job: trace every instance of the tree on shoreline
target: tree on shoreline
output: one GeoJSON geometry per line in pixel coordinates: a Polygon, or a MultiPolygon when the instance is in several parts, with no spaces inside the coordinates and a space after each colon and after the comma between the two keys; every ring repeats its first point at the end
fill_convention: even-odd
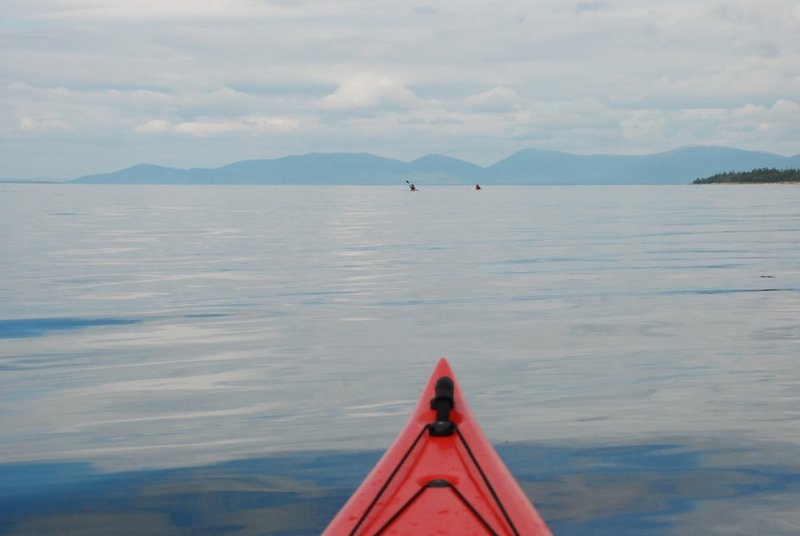
{"type": "Polygon", "coordinates": [[[693,180],[693,184],[734,183],[789,183],[800,182],[800,169],[786,169],[780,170],[773,168],[759,168],[751,171],[743,172],[730,172],[720,173],[707,178],[693,180]]]}

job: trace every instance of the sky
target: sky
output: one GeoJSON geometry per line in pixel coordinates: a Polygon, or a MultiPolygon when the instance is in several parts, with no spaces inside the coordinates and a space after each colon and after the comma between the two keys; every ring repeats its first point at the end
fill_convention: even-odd
{"type": "Polygon", "coordinates": [[[318,152],[366,152],[407,161],[435,152],[487,166],[521,149],[533,147],[584,154],[640,154],[660,152],[688,145],[718,145],[790,155],[800,154],[800,1],[613,0],[429,1],[401,0],[2,0],[0,24],[0,178],[70,178],[148,163],[177,167],[215,167],[236,161],[318,152]]]}

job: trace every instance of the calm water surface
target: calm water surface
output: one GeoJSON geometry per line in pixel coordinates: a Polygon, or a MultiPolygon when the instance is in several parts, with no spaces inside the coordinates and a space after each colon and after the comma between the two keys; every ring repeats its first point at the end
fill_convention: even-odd
{"type": "Polygon", "coordinates": [[[634,533],[800,533],[800,482],[800,189],[794,186],[550,187],[429,187],[413,194],[400,187],[155,187],[0,184],[0,534],[85,533],[123,525],[129,533],[317,534],[401,428],[438,356],[448,357],[482,425],[553,528],[561,534],[634,533]]]}

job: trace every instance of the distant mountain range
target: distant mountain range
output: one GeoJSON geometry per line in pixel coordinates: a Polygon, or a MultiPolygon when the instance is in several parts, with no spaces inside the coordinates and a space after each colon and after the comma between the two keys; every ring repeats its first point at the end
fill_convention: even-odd
{"type": "Polygon", "coordinates": [[[408,162],[362,153],[309,154],[272,159],[242,161],[211,169],[205,168],[182,169],[143,164],[110,173],[84,176],[70,181],[78,183],[133,184],[340,184],[377,185],[399,184],[407,179],[421,185],[472,184],[476,183],[525,185],[534,184],[684,184],[719,173],[745,171],[759,168],[800,169],[800,155],[789,157],[771,153],[712,146],[695,146],[649,155],[578,155],[565,152],[525,149],[487,167],[440,155],[430,155],[408,162]]]}

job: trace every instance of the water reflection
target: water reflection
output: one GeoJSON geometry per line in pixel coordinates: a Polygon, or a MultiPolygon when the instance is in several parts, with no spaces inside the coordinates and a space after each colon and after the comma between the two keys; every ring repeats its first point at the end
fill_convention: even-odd
{"type": "MultiPolygon", "coordinates": [[[[797,446],[737,443],[729,438],[667,438],[663,442],[622,445],[579,445],[505,444],[497,449],[556,534],[796,534],[800,529],[800,516],[795,507],[800,494],[800,450],[797,446]]],[[[106,533],[113,528],[114,534],[318,534],[377,460],[381,452],[307,452],[233,461],[200,467],[98,474],[88,463],[7,464],[0,467],[0,534],[15,535],[106,533]]]]}
{"type": "Polygon", "coordinates": [[[32,318],[0,319],[0,338],[23,338],[41,336],[51,331],[63,331],[81,329],[93,327],[116,326],[121,326],[133,324],[144,321],[141,319],[115,318],[85,318],[55,317],[53,318],[32,318]]]}
{"type": "Polygon", "coordinates": [[[279,452],[383,448],[399,429],[438,356],[450,357],[479,421],[493,441],[544,442],[569,448],[527,446],[514,467],[556,528],[567,533],[601,531],[614,524],[633,532],[714,526],[748,527],[752,518],[780,533],[778,522],[792,524],[797,485],[778,476],[797,474],[794,461],[778,464],[781,442],[799,444],[800,265],[798,261],[800,189],[795,187],[707,189],[689,187],[497,187],[480,196],[457,188],[429,188],[415,197],[391,188],[112,187],[14,184],[0,199],[6,226],[0,226],[0,462],[5,464],[4,501],[21,501],[18,517],[1,509],[16,529],[36,532],[36,522],[100,528],[103,518],[133,531],[150,523],[149,532],[203,531],[202,518],[213,531],[315,531],[367,471],[361,457],[285,456],[257,462],[223,462],[279,452]],[[713,434],[774,442],[740,451],[774,463],[766,469],[725,442],[709,448],[700,439],[656,443],[652,437],[698,437],[713,434]],[[585,446],[611,436],[628,447],[585,446]],[[65,475],[52,492],[46,487],[57,474],[65,475]],[[670,469],[649,466],[647,460],[662,460],[670,469]],[[298,473],[280,473],[276,459],[298,473]],[[92,465],[51,465],[69,460],[92,465]],[[31,491],[25,479],[44,483],[31,491]],[[296,487],[281,489],[277,476],[296,487]]]}

